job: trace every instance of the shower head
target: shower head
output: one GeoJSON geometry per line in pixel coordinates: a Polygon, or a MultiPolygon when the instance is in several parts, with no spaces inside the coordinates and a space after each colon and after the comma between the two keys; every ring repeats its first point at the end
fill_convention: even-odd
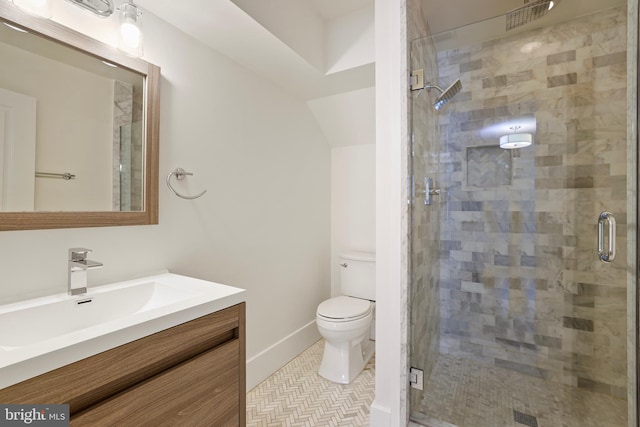
{"type": "Polygon", "coordinates": [[[439,111],[443,107],[457,94],[462,90],[462,84],[460,79],[455,79],[457,80],[444,90],[438,86],[434,85],[428,85],[424,87],[427,89],[437,89],[440,93],[433,104],[435,109],[439,111]]]}
{"type": "Polygon", "coordinates": [[[558,0],[553,1],[551,0],[525,0],[525,5],[510,11],[506,15],[506,31],[508,31],[543,17],[560,1],[558,0]]]}

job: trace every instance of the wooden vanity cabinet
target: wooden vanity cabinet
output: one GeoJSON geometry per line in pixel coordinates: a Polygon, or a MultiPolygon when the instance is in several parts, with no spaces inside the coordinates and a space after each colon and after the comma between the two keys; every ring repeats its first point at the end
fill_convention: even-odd
{"type": "Polygon", "coordinates": [[[246,417],[245,360],[245,303],[236,305],[98,354],[1,390],[0,402],[23,404],[70,404],[71,426],[244,426],[246,417]]]}

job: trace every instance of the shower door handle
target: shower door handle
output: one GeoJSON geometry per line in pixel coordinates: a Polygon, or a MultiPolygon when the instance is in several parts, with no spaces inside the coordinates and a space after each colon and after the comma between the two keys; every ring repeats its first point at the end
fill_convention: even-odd
{"type": "Polygon", "coordinates": [[[431,205],[431,196],[438,195],[440,195],[441,191],[440,189],[432,189],[433,182],[431,178],[427,177],[426,176],[424,180],[425,182],[425,199],[424,204],[427,205],[431,205]]]}
{"type": "Polygon", "coordinates": [[[616,248],[616,223],[614,215],[609,212],[601,212],[598,218],[598,256],[601,261],[609,263],[614,261],[616,256],[615,246],[616,248]],[[608,223],[608,247],[605,252],[604,233],[605,222],[608,223]]]}

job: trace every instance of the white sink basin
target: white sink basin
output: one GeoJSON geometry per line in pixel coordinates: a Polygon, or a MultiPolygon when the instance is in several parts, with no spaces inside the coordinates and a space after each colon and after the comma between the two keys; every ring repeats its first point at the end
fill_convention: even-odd
{"type": "Polygon", "coordinates": [[[228,307],[244,301],[244,290],[220,284],[167,273],[140,279],[92,288],[84,295],[73,296],[62,294],[0,306],[0,389],[7,386],[109,349],[228,307]]]}
{"type": "Polygon", "coordinates": [[[90,291],[86,295],[70,297],[65,296],[49,299],[43,299],[31,304],[18,304],[4,312],[0,311],[0,325],[15,325],[16,327],[0,329],[0,348],[8,350],[14,347],[25,346],[51,339],[76,331],[129,316],[138,313],[174,303],[193,297],[196,293],[188,289],[179,289],[159,282],[146,282],[113,288],[105,287],[90,291]]]}

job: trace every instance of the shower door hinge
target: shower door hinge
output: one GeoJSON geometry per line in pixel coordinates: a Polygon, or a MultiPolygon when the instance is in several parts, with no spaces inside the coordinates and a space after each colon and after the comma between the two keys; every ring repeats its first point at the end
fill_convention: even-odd
{"type": "Polygon", "coordinates": [[[412,91],[417,90],[423,89],[425,87],[424,82],[424,71],[423,69],[419,69],[411,72],[410,79],[410,88],[412,91]]]}
{"type": "Polygon", "coordinates": [[[416,368],[411,367],[410,370],[409,374],[410,380],[410,384],[412,388],[420,390],[423,390],[424,377],[424,373],[423,370],[416,368]]]}

